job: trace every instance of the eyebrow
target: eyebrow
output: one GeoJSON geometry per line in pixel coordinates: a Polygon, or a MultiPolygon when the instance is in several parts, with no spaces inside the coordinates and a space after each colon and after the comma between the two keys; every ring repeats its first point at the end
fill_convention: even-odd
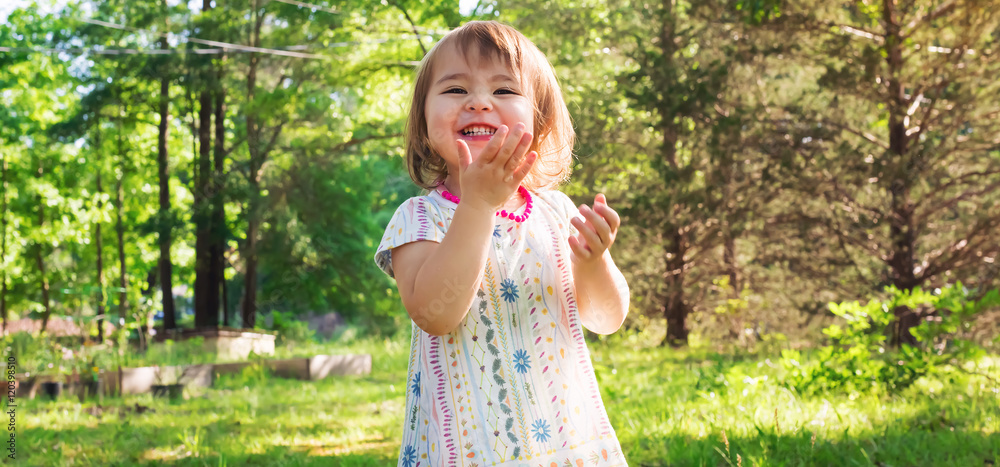
{"type": "MultiPolygon", "coordinates": [[[[464,79],[468,79],[468,75],[464,73],[452,73],[444,76],[434,84],[440,84],[446,81],[464,79]]],[[[506,81],[515,82],[509,75],[505,74],[497,74],[490,78],[490,82],[506,81]]]]}

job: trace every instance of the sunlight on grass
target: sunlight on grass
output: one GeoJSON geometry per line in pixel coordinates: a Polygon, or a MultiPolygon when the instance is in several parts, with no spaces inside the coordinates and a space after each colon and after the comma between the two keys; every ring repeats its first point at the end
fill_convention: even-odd
{"type": "MultiPolygon", "coordinates": [[[[993,380],[957,371],[923,379],[901,393],[882,397],[860,394],[834,394],[805,398],[779,384],[783,370],[767,356],[717,354],[701,348],[681,351],[638,345],[623,338],[591,341],[592,356],[606,407],[631,465],[827,465],[982,465],[987,462],[1000,463],[1000,415],[996,358],[981,362],[968,370],[993,376],[993,380]]],[[[219,377],[214,386],[173,404],[147,394],[105,399],[103,406],[66,399],[58,402],[25,401],[24,448],[30,465],[135,465],[169,463],[179,465],[395,465],[401,438],[408,342],[405,338],[358,340],[339,346],[312,347],[322,353],[372,353],[373,373],[363,376],[338,377],[312,382],[274,378],[251,371],[219,377]]]]}
{"type": "Polygon", "coordinates": [[[678,352],[670,349],[625,347],[600,342],[592,346],[595,366],[609,414],[630,461],[656,465],[677,463],[682,465],[734,461],[739,452],[745,465],[799,462],[843,465],[855,461],[868,465],[881,459],[893,459],[904,464],[951,463],[945,459],[991,460],[1000,454],[1000,441],[996,441],[1000,415],[996,394],[983,379],[961,374],[946,374],[946,380],[924,378],[908,390],[885,398],[860,394],[832,394],[821,397],[802,397],[778,383],[782,370],[768,359],[700,355],[698,350],[678,352]],[[933,439],[940,445],[913,449],[933,439]],[[723,436],[724,429],[730,445],[727,456],[723,436]]]}

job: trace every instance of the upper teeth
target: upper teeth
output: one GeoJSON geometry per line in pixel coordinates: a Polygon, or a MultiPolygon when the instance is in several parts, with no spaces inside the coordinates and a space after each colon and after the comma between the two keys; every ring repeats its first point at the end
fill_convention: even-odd
{"type": "Polygon", "coordinates": [[[493,135],[496,129],[488,127],[482,126],[471,126],[462,131],[463,134],[472,136],[481,135],[493,135]]]}

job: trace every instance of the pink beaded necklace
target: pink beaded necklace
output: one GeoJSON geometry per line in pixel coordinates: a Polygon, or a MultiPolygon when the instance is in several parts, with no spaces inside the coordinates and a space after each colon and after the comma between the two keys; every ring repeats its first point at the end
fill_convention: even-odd
{"type": "MultiPolygon", "coordinates": [[[[503,217],[519,222],[523,222],[528,219],[531,211],[533,199],[527,189],[522,186],[518,186],[518,191],[526,200],[526,207],[522,215],[516,215],[512,212],[509,212],[504,209],[496,213],[496,216],[503,217]]],[[[444,198],[457,204],[460,202],[460,198],[449,192],[441,184],[442,191],[442,195],[444,198]]]]}

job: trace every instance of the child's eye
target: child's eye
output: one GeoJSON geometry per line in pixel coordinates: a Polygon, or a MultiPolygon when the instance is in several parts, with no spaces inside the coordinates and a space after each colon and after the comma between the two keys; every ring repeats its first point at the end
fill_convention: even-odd
{"type": "Polygon", "coordinates": [[[446,93],[465,93],[465,90],[461,88],[450,88],[443,92],[446,93]]]}
{"type": "Polygon", "coordinates": [[[513,89],[509,88],[501,88],[494,92],[501,94],[518,94],[513,89]]]}

